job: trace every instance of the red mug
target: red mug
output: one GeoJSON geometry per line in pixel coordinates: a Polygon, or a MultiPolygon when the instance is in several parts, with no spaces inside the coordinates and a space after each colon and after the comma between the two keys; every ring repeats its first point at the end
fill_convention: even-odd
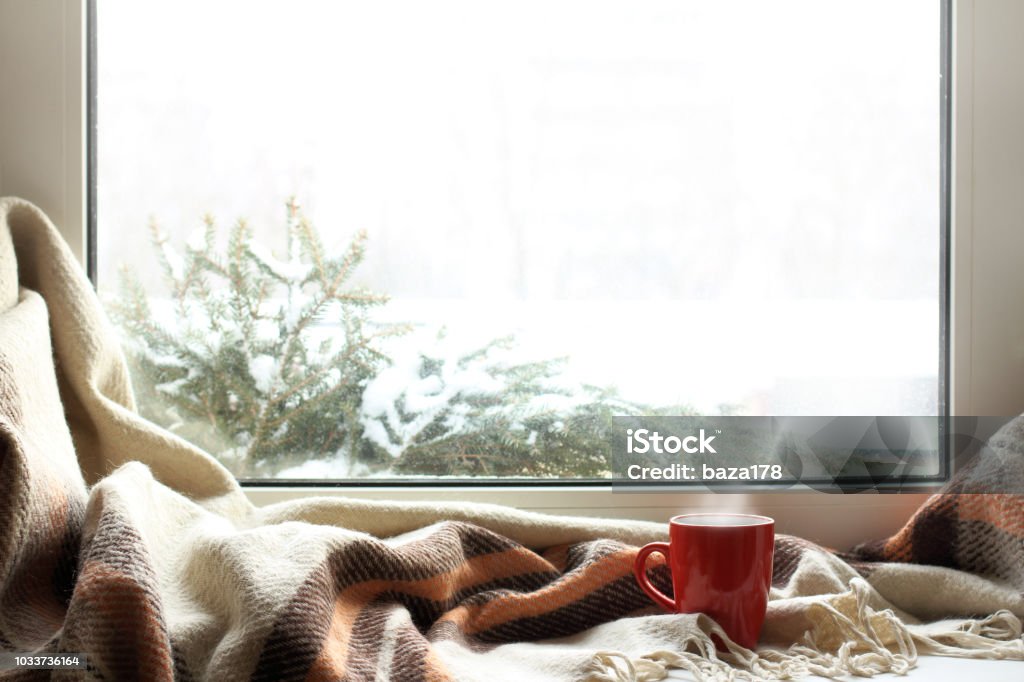
{"type": "Polygon", "coordinates": [[[634,563],[634,574],[641,588],[656,602],[670,611],[681,613],[704,613],[717,622],[735,643],[749,649],[755,648],[765,618],[772,573],[774,541],[774,520],[764,516],[730,513],[681,514],[670,520],[670,543],[657,542],[648,544],[639,550],[634,563]],[[665,555],[672,577],[674,600],[661,592],[650,583],[646,573],[646,558],[654,552],[665,555]]]}

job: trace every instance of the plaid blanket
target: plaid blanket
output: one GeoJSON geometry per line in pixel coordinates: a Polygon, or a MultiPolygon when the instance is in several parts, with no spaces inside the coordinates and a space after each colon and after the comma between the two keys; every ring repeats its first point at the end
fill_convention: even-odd
{"type": "MultiPolygon", "coordinates": [[[[314,498],[254,509],[231,476],[214,459],[136,416],[121,352],[86,279],[44,215],[25,201],[0,202],[0,651],[87,653],[87,670],[52,672],[53,677],[117,680],[160,679],[628,680],[662,679],[670,667],[688,670],[700,679],[785,679],[810,674],[906,672],[920,653],[1024,660],[1024,505],[1019,494],[968,495],[957,489],[935,497],[893,538],[840,555],[793,536],[777,538],[771,603],[761,645],[755,653],[733,645],[715,623],[703,615],[662,614],[637,588],[630,569],[639,544],[665,538],[663,524],[547,516],[487,504],[417,504],[314,498]],[[726,642],[727,652],[715,651],[714,634],[726,642]]],[[[1024,425],[1015,422],[995,440],[1009,467],[1023,472],[1024,425]]],[[[666,593],[671,590],[665,566],[653,561],[651,577],[666,593]]]]}

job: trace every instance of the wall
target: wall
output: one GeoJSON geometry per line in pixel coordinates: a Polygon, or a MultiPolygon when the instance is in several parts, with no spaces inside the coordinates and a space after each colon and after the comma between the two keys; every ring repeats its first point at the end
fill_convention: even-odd
{"type": "Polygon", "coordinates": [[[0,196],[17,195],[38,203],[64,232],[71,247],[80,255],[84,253],[85,178],[84,94],[84,3],[79,0],[0,0],[0,196]]]}
{"type": "Polygon", "coordinates": [[[957,3],[958,48],[955,111],[954,263],[953,406],[958,414],[1006,415],[1024,412],[1024,262],[1024,88],[1024,3],[1017,0],[962,0],[957,3]]]}

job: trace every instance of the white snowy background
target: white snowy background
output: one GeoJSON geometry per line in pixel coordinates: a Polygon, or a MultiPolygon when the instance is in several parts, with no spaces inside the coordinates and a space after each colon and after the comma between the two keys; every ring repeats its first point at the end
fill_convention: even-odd
{"type": "MultiPolygon", "coordinates": [[[[245,216],[271,252],[284,251],[284,200],[293,193],[328,240],[343,245],[357,228],[370,234],[360,283],[393,296],[383,319],[417,323],[419,331],[393,343],[394,366],[365,389],[364,419],[387,419],[389,401],[404,393],[427,417],[453,390],[487,378],[475,373],[447,376],[443,386],[420,386],[414,362],[419,349],[447,328],[449,353],[514,332],[522,358],[568,357],[569,380],[618,387],[625,398],[652,404],[686,403],[709,413],[726,403],[752,414],[928,414],[936,411],[938,365],[939,10],[932,0],[715,0],[553,0],[504,3],[463,0],[354,2],[231,0],[151,3],[107,0],[99,4],[99,284],[110,291],[121,263],[139,265],[157,292],[146,226],[152,216],[174,237],[184,241],[208,211],[226,224],[245,216]]],[[[262,358],[251,367],[259,376],[272,377],[274,358],[262,358]]],[[[330,466],[311,462],[305,474],[331,476],[330,466]]]]}

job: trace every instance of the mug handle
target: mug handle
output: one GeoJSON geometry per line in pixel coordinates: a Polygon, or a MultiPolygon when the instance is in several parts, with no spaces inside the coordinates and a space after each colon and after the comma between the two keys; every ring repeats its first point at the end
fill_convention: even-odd
{"type": "Polygon", "coordinates": [[[676,611],[676,604],[667,596],[651,584],[646,573],[646,560],[651,553],[661,553],[669,566],[669,558],[670,544],[662,542],[655,542],[643,546],[638,552],[634,561],[633,572],[640,587],[651,599],[670,611],[676,611]]]}

